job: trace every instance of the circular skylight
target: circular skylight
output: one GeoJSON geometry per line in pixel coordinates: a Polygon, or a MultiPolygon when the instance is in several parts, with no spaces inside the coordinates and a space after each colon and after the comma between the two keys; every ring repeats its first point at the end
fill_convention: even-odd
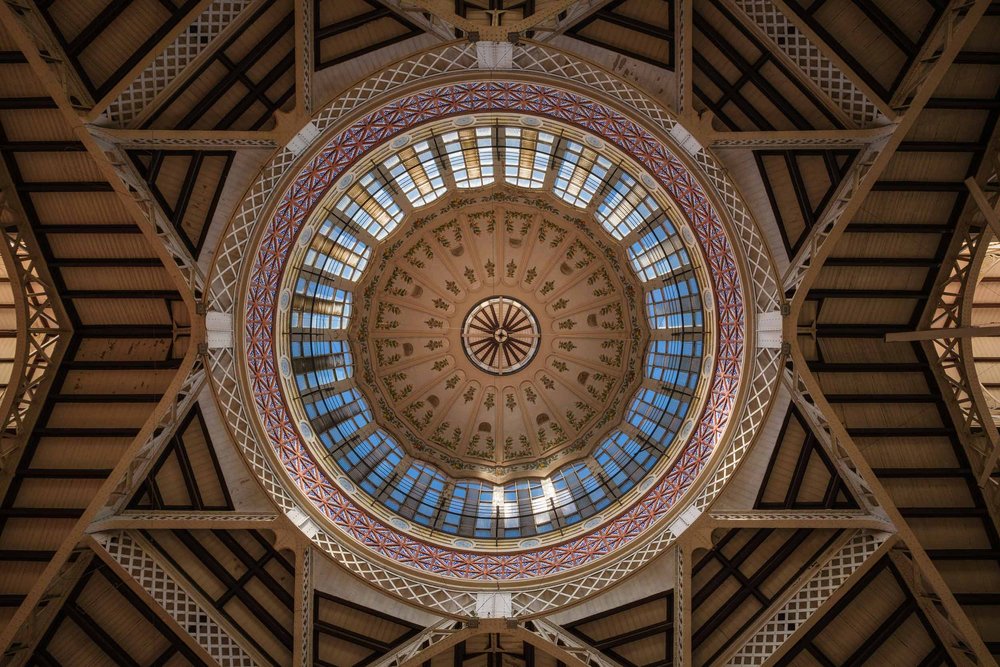
{"type": "Polygon", "coordinates": [[[642,171],[595,138],[553,123],[482,115],[420,129],[373,152],[366,167],[350,172],[316,209],[306,230],[316,230],[295,256],[285,280],[291,304],[286,317],[292,375],[287,392],[310,425],[314,448],[333,473],[349,478],[370,504],[411,524],[432,540],[449,536],[494,541],[573,532],[635,497],[642,483],[670,462],[686,419],[705,391],[702,363],[711,333],[703,305],[705,282],[698,254],[680,235],[687,223],[670,201],[642,183],[642,171]]]}

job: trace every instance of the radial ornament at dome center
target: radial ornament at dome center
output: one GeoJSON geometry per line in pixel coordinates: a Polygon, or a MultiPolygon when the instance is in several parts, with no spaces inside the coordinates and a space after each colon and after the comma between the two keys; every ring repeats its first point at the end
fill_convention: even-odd
{"type": "Polygon", "coordinates": [[[507,375],[515,373],[530,364],[538,350],[541,334],[537,318],[528,306],[518,300],[505,296],[491,296],[475,305],[465,317],[461,330],[463,349],[471,362],[479,369],[495,375],[507,375]]]}

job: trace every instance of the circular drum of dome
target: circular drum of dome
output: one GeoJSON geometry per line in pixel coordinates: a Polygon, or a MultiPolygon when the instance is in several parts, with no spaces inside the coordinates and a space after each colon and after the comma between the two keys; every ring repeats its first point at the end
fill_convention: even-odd
{"type": "Polygon", "coordinates": [[[368,153],[365,162],[315,206],[289,262],[282,291],[289,305],[277,338],[292,373],[283,385],[295,418],[310,423],[313,456],[353,484],[374,512],[422,539],[474,549],[510,550],[567,539],[624,510],[670,465],[705,398],[711,374],[703,372],[704,353],[713,347],[714,323],[706,271],[685,218],[667,197],[642,184],[642,169],[612,147],[574,128],[533,117],[478,114],[427,124],[368,153]],[[523,358],[496,358],[495,335],[526,326],[523,358]],[[469,340],[467,325],[485,336],[469,340]]]}
{"type": "MultiPolygon", "coordinates": [[[[480,582],[513,587],[518,613],[536,613],[580,598],[649,560],[674,538],[665,524],[691,501],[703,508],[716,496],[749,443],[771,396],[775,355],[751,350],[753,313],[773,306],[779,299],[766,253],[746,210],[710,154],[698,148],[697,163],[678,158],[667,137],[676,124],[660,106],[601,71],[581,63],[563,71],[554,59],[545,83],[501,79],[433,84],[435,67],[467,57],[462,47],[445,47],[421,60],[397,66],[422,72],[421,88],[400,89],[374,107],[357,104],[376,89],[363,83],[316,116],[315,125],[324,133],[317,149],[298,162],[288,148],[276,156],[252,190],[223,245],[215,269],[210,307],[234,312],[240,340],[234,366],[227,354],[212,354],[211,363],[223,409],[250,464],[276,502],[318,546],[370,582],[448,613],[466,613],[475,606],[468,587],[480,582]],[[356,334],[370,343],[368,353],[334,332],[377,322],[376,296],[384,306],[383,322],[391,321],[393,298],[385,275],[363,275],[367,263],[377,261],[395,244],[402,247],[421,210],[463,181],[482,188],[490,176],[505,187],[529,191],[536,181],[576,209],[585,224],[564,220],[588,251],[631,241],[611,262],[633,277],[609,280],[623,290],[619,302],[627,319],[627,282],[638,279],[644,286],[637,298],[650,339],[635,341],[642,366],[633,378],[618,377],[616,388],[636,383],[619,406],[603,406],[612,421],[584,426],[584,441],[619,447],[607,460],[634,460],[637,447],[669,440],[669,447],[627,491],[588,519],[527,539],[465,537],[416,520],[424,506],[457,487],[417,479],[394,485],[397,490],[421,488],[422,500],[400,496],[414,519],[378,501],[380,477],[369,490],[350,478],[322,438],[317,419],[344,424],[343,442],[361,443],[381,430],[375,419],[389,417],[386,406],[371,407],[351,380],[357,368],[374,370],[378,356],[372,327],[356,334]],[[615,230],[629,216],[607,211],[606,180],[590,178],[598,167],[618,172],[646,190],[660,208],[678,215],[673,229],[650,225],[636,188],[620,190],[639,220],[631,229],[615,230]],[[656,373],[680,370],[673,359],[688,359],[690,375],[697,375],[688,411],[668,439],[660,429],[667,406],[653,395],[662,379],[656,373]],[[479,162],[426,162],[420,156],[431,125],[447,121],[459,129],[491,128],[490,150],[477,151],[475,139],[450,152],[433,139],[439,155],[477,156],[479,162]],[[693,293],[667,290],[663,278],[685,268],[682,249],[701,280],[693,293]],[[699,328],[703,348],[657,337],[656,331],[678,325],[699,328]],[[691,169],[708,168],[712,184],[725,192],[726,224],[691,169]],[[546,133],[567,144],[556,168],[536,164],[546,133]],[[371,297],[324,282],[330,270],[373,287],[371,297]],[[334,230],[316,208],[327,203],[356,226],[334,230]],[[322,235],[330,253],[292,269],[293,256],[306,256],[322,235]],[[298,284],[302,267],[322,265],[314,285],[298,284]],[[529,144],[531,157],[510,163],[499,156],[529,144]],[[331,383],[306,408],[311,381],[327,383],[331,383]],[[753,384],[754,407],[734,416],[753,384]],[[294,163],[296,171],[279,192],[276,179],[294,163]],[[260,222],[251,248],[244,247],[248,227],[260,222]],[[278,195],[272,216],[260,217],[270,196],[278,195]],[[617,108],[593,96],[621,97],[617,108]],[[344,412],[362,416],[352,427],[344,412]],[[467,115],[491,115],[487,123],[467,115]],[[532,592],[518,593],[530,579],[532,592]],[[492,166],[481,158],[493,151],[492,166]],[[740,230],[731,238],[727,223],[740,230]]],[[[508,484],[463,461],[464,451],[448,474],[462,469],[501,498],[492,507],[508,503],[508,484]]],[[[468,301],[447,303],[441,312],[456,317],[456,345],[440,353],[462,359],[460,323],[479,294],[463,285],[468,301]]],[[[542,362],[546,342],[558,343],[545,327],[551,313],[531,307],[539,322],[541,351],[514,378],[542,362]]],[[[501,461],[514,484],[526,482],[528,508],[536,496],[516,459],[501,461]]],[[[420,432],[416,426],[390,426],[401,441],[420,432]]],[[[557,472],[586,453],[578,450],[558,457],[557,472]]],[[[380,402],[389,387],[373,372],[380,402]]],[[[530,45],[529,69],[545,53],[530,45]]],[[[428,467],[452,466],[443,456],[426,462],[428,467]]],[[[439,349],[427,350],[425,361],[438,362],[439,349]]],[[[494,262],[496,275],[506,275],[506,266],[494,262]]],[[[521,507],[515,485],[513,506],[521,507]]]]}
{"type": "MultiPolygon", "coordinates": [[[[688,441],[682,442],[675,457],[665,457],[665,448],[684,427],[667,395],[645,387],[634,396],[628,418],[607,434],[593,453],[599,464],[595,476],[621,477],[610,516],[597,515],[602,498],[594,498],[590,490],[607,488],[584,481],[578,484],[591,517],[599,517],[603,526],[614,525],[616,514],[627,517],[629,509],[648,512],[636,496],[654,484],[645,501],[666,508],[659,493],[674,492],[668,469],[691,464],[683,459],[698,451],[699,469],[712,450],[731,411],[742,358],[743,317],[736,261],[724,259],[731,249],[720,224],[692,203],[705,203],[692,197],[696,183],[662,145],[651,144],[647,155],[631,155],[614,146],[644,132],[638,125],[618,137],[607,131],[629,122],[602,123],[602,116],[615,113],[559,90],[492,80],[432,89],[392,102],[378,116],[429,122],[466,111],[482,113],[522,111],[521,104],[545,99],[588,131],[600,131],[606,138],[591,134],[591,140],[557,142],[573,127],[565,117],[556,119],[560,131],[529,127],[554,120],[542,117],[524,129],[490,118],[491,136],[503,137],[503,154],[495,160],[494,177],[515,188],[561,188],[566,201],[587,207],[603,184],[603,178],[593,178],[597,168],[611,174],[611,166],[624,157],[635,161],[634,168],[624,170],[632,191],[648,192],[641,182],[643,168],[652,187],[655,170],[676,192],[674,199],[686,218],[704,234],[716,234],[702,241],[706,269],[723,266],[708,278],[720,305],[737,304],[714,312],[719,336],[726,341],[712,358],[716,368],[703,375],[708,385],[688,441]],[[563,157],[556,178],[547,178],[553,155],[563,157]],[[615,161],[586,146],[595,144],[616,157],[615,161]]],[[[276,336],[279,350],[286,339],[295,345],[295,330],[306,328],[314,345],[319,343],[312,334],[318,329],[325,334],[349,328],[357,301],[352,291],[336,281],[341,278],[360,279],[361,265],[375,243],[390,242],[410,210],[431,204],[448,189],[439,175],[444,166],[422,155],[430,152],[430,142],[413,142],[418,122],[375,123],[369,116],[332,140],[305,169],[274,216],[276,222],[291,218],[299,230],[315,210],[321,214],[314,240],[334,244],[325,254],[302,235],[305,274],[288,271],[281,299],[286,304],[291,334],[276,336]],[[358,131],[382,138],[381,151],[372,148],[351,171],[335,169],[339,152],[356,145],[358,131]],[[410,172],[423,172],[418,180],[410,172]]],[[[535,520],[535,515],[548,513],[544,502],[533,508],[530,484],[509,483],[498,490],[491,484],[452,485],[463,494],[448,494],[449,481],[439,471],[407,453],[373,418],[367,402],[356,388],[346,387],[331,395],[320,386],[312,387],[313,375],[300,373],[293,386],[319,390],[314,401],[307,394],[301,419],[294,419],[295,410],[284,418],[300,425],[295,439],[302,462],[310,462],[307,476],[297,472],[295,481],[306,484],[307,495],[315,501],[314,473],[325,470],[305,442],[312,442],[314,452],[329,451],[347,475],[355,484],[334,481],[349,490],[360,489],[363,509],[383,521],[386,530],[403,529],[426,541],[425,548],[448,553],[453,539],[431,523],[425,531],[418,515],[447,520],[447,510],[458,498],[458,519],[473,517],[463,538],[483,536],[489,543],[461,542],[462,548],[498,550],[497,539],[524,537],[523,527],[541,527],[555,533],[557,546],[565,548],[567,533],[582,541],[595,526],[587,521],[562,524],[535,520]],[[516,530],[511,536],[503,504],[529,507],[527,522],[515,511],[516,530]]],[[[681,280],[689,292],[663,289],[676,270],[684,272],[692,257],[669,216],[659,216],[653,208],[649,217],[625,215],[618,225],[605,224],[609,236],[632,239],[632,270],[651,278],[644,300],[655,330],[657,316],[668,333],[671,307],[679,310],[680,319],[701,325],[701,300],[709,300],[696,279],[681,280]]],[[[281,381],[264,373],[267,356],[252,354],[247,358],[255,393],[268,396],[281,381]]],[[[271,318],[277,309],[251,299],[247,327],[253,334],[282,327],[271,318]]],[[[472,171],[485,182],[483,152],[495,153],[476,145],[460,153],[467,161],[457,171],[456,183],[472,171]],[[473,169],[470,153],[481,160],[473,169]]],[[[329,342],[335,373],[350,382],[350,349],[333,335],[329,342]]],[[[354,503],[349,493],[323,493],[318,507],[333,520],[342,515],[342,503],[354,503]]],[[[394,329],[393,318],[404,305],[383,300],[376,309],[366,305],[361,312],[394,329]]],[[[483,576],[478,566],[463,566],[460,556],[445,572],[460,578],[483,576]]],[[[262,244],[257,265],[271,267],[274,241],[262,244]]],[[[274,337],[254,339],[247,349],[253,353],[271,341],[267,355],[275,355],[274,337]]],[[[511,559],[526,558],[522,543],[510,542],[511,559]]],[[[469,275],[466,286],[470,288],[483,278],[469,275]]],[[[560,469],[555,473],[570,477],[577,471],[560,469]]],[[[437,259],[424,250],[424,262],[437,259]]],[[[373,335],[369,328],[359,340],[373,335]]],[[[315,370],[317,384],[324,379],[315,370]]],[[[283,262],[295,255],[285,252],[283,262]]],[[[412,561],[420,569],[423,560],[412,561]]]]}

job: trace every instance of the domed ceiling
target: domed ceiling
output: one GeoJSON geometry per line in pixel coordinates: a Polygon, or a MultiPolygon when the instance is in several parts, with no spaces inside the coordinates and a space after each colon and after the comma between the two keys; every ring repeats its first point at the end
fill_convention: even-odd
{"type": "Polygon", "coordinates": [[[362,385],[385,425],[395,427],[417,457],[423,452],[454,475],[472,474],[493,481],[543,472],[557,461],[585,447],[595,432],[621,418],[621,405],[639,377],[639,358],[646,331],[635,278],[612,246],[591,238],[586,222],[548,196],[508,189],[481,189],[455,195],[413,221],[407,236],[383,250],[369,281],[360,290],[364,310],[349,335],[362,356],[362,385]]]}
{"type": "MultiPolygon", "coordinates": [[[[276,499],[316,543],[366,577],[385,568],[440,578],[445,590],[482,580],[500,584],[569,577],[627,556],[630,569],[648,560],[673,538],[667,523],[699,494],[701,506],[716,496],[752,437],[772,390],[745,342],[753,311],[775,296],[746,291],[743,253],[756,252],[749,274],[756,285],[775,285],[748,215],[721,171],[711,172],[715,187],[725,187],[725,218],[674,148],[660,108],[648,128],[587,95],[544,85],[513,81],[472,82],[416,90],[368,110],[325,136],[295,174],[272,217],[259,218],[257,246],[246,282],[245,349],[246,387],[260,436],[244,439],[250,461],[276,499]],[[737,402],[753,383],[756,409],[735,413],[737,402]],[[740,229],[737,244],[729,241],[729,216],[740,229]],[[275,476],[265,459],[273,456],[282,472],[275,476]]],[[[253,191],[243,210],[261,212],[253,191]]],[[[527,607],[560,603],[536,598],[527,607]]]]}
{"type": "Polygon", "coordinates": [[[697,396],[706,336],[699,251],[687,247],[680,234],[689,224],[666,198],[660,203],[640,182],[638,166],[626,167],[599,138],[525,115],[508,124],[492,116],[464,116],[397,139],[373,154],[370,170],[344,180],[315,209],[284,282],[291,303],[287,316],[292,372],[284,385],[320,442],[312,448],[334,474],[345,475],[378,507],[434,533],[492,540],[529,537],[569,529],[622,501],[668,454],[697,396]]]}

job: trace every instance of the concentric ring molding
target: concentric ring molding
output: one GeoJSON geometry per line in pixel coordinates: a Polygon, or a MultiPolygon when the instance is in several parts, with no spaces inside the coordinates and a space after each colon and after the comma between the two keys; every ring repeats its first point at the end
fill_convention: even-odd
{"type": "Polygon", "coordinates": [[[669,150],[639,125],[606,106],[579,94],[539,84],[494,80],[441,85],[400,97],[361,117],[333,136],[319,154],[302,168],[263,230],[249,278],[244,325],[245,349],[249,388],[267,439],[296,486],[320,513],[347,535],[381,555],[423,572],[460,579],[501,581],[553,575],[588,564],[630,544],[655,522],[666,516],[693,484],[720,442],[735,405],[742,376],[745,328],[742,291],[737,258],[721,223],[696,180],[669,150]],[[295,429],[274,369],[275,295],[296,235],[331,184],[371,148],[414,126],[440,118],[477,111],[521,111],[550,116],[603,134],[653,174],[678,203],[695,230],[713,283],[719,341],[709,393],[703,414],[673,467],[635,506],[592,533],[557,545],[517,554],[465,553],[419,541],[372,516],[332,483],[317,463],[295,429]]]}
{"type": "MultiPolygon", "coordinates": [[[[766,249],[736,191],[710,153],[699,148],[686,168],[699,167],[705,181],[716,189],[697,198],[693,182],[688,206],[698,209],[712,243],[725,247],[721,216],[710,200],[717,200],[729,216],[728,232],[739,251],[728,250],[722,266],[737,281],[737,268],[743,272],[744,290],[752,307],[744,311],[741,302],[717,298],[719,311],[732,326],[748,333],[746,355],[741,347],[734,345],[720,396],[741,408],[737,418],[708,425],[719,435],[725,428],[724,442],[701,440],[704,446],[650,492],[658,499],[633,519],[653,528],[624,539],[606,526],[578,545],[577,559],[567,546],[551,554],[556,561],[521,557],[528,569],[506,564],[492,573],[518,576],[510,583],[516,615],[538,614],[575,601],[616,581],[662,551],[675,537],[660,519],[668,514],[664,484],[680,480],[692,484],[694,467],[704,467],[714,445],[713,472],[702,476],[705,484],[690,500],[700,509],[707,507],[733,472],[768,409],[778,368],[776,351],[753,349],[753,313],[777,309],[780,298],[766,249]]],[[[467,614],[473,607],[476,582],[441,576],[442,564],[437,554],[419,555],[411,567],[392,560],[338,532],[334,534],[303,513],[283,474],[275,474],[271,455],[262,448],[252,416],[244,407],[255,403],[240,377],[233,350],[214,350],[210,358],[215,387],[232,432],[250,464],[278,505],[324,550],[366,580],[408,600],[450,614],[467,614]]],[[[268,309],[277,296],[266,280],[268,272],[280,269],[268,256],[260,257],[249,283],[251,263],[244,261],[244,251],[265,211],[274,207],[278,187],[296,161],[296,154],[285,148],[267,165],[232,223],[214,268],[209,308],[241,315],[241,284],[247,285],[254,307],[249,310],[265,317],[248,323],[248,350],[259,350],[268,309]]],[[[668,112],[645,95],[603,71],[550,50],[530,44],[516,53],[515,70],[545,74],[554,112],[565,112],[573,90],[585,87],[591,95],[625,110],[659,135],[666,135],[677,125],[668,112]]],[[[470,45],[452,45],[430,51],[387,70],[343,94],[312,121],[322,131],[345,126],[353,110],[378,97],[405,96],[403,88],[415,81],[425,88],[475,62],[470,45]]],[[[406,536],[371,524],[370,518],[360,511],[342,515],[366,532],[374,548],[412,550],[406,536]]],[[[268,408],[262,426],[286,445],[295,439],[294,427],[281,417],[280,397],[263,393],[261,405],[268,408]]],[[[508,83],[507,93],[498,81],[479,83],[497,92],[493,99],[496,105],[513,110],[516,100],[508,94],[512,86],[532,86],[528,83],[508,83]]],[[[610,124],[625,123],[630,133],[640,129],[610,106],[601,111],[605,123],[590,130],[599,135],[610,124]]],[[[444,87],[424,98],[434,108],[445,89],[466,97],[471,89],[466,85],[444,87]]],[[[254,370],[256,380],[276,373],[274,359],[258,355],[262,363],[254,370]]],[[[454,554],[463,567],[482,568],[482,554],[454,554]]],[[[365,152],[357,146],[342,158],[345,166],[365,152]]],[[[270,236],[267,240],[290,244],[294,237],[286,226],[280,239],[270,236]]],[[[304,467],[301,477],[319,485],[314,468],[304,467]]],[[[644,149],[655,149],[656,137],[647,134],[640,142],[644,149]]],[[[290,201],[283,214],[298,210],[300,203],[290,201]]],[[[311,181],[307,178],[298,182],[308,192],[311,181]]],[[[674,501],[681,495],[675,486],[671,494],[674,501]]],[[[510,80],[530,78],[511,73],[510,80]]],[[[472,111],[483,110],[478,98],[472,111]]],[[[535,103],[539,86],[532,88],[535,103]]],[[[538,107],[523,109],[538,114],[538,107]]]]}

